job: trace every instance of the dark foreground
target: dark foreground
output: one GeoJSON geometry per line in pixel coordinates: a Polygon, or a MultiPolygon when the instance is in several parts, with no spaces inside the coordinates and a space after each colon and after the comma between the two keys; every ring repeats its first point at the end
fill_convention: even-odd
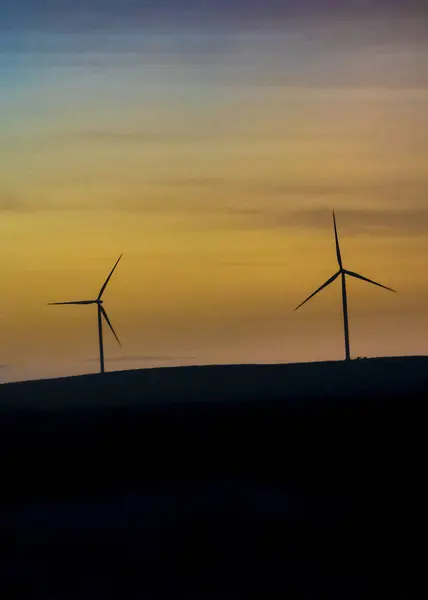
{"type": "Polygon", "coordinates": [[[0,550],[0,598],[54,599],[159,598],[214,599],[261,598],[350,599],[398,597],[404,600],[426,597],[425,567],[426,515],[426,401],[428,397],[428,358],[420,357],[299,365],[214,367],[163,369],[0,386],[0,455],[1,459],[0,550]]]}

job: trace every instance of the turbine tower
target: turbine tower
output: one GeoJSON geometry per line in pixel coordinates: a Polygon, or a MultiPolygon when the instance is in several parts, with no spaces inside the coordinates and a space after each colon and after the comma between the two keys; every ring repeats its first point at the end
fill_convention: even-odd
{"type": "Polygon", "coordinates": [[[108,284],[110,279],[122,256],[122,253],[116,262],[107,278],[103,284],[96,299],[90,300],[73,301],[49,303],[49,305],[84,305],[97,304],[98,328],[100,363],[100,372],[105,373],[104,364],[104,356],[103,339],[102,320],[104,319],[118,342],[119,346],[121,346],[119,339],[111,323],[105,310],[102,305],[103,303],[102,296],[108,284]]]}
{"type": "Polygon", "coordinates": [[[342,291],[343,319],[344,323],[345,353],[345,359],[350,361],[350,345],[349,336],[348,313],[347,299],[346,280],[347,275],[367,282],[393,292],[397,291],[390,288],[365,277],[355,272],[344,269],[340,249],[335,214],[333,210],[333,218],[335,238],[336,253],[339,270],[330,278],[298,306],[293,310],[297,310],[310,299],[323,289],[336,280],[341,275],[342,291]]]}

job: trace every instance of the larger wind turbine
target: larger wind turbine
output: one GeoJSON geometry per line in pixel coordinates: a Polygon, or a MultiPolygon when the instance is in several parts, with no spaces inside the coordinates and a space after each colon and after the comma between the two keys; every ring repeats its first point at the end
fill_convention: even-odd
{"type": "Polygon", "coordinates": [[[120,347],[121,344],[111,323],[105,310],[102,305],[103,303],[102,296],[112,275],[118,264],[123,254],[121,254],[112,269],[102,286],[96,299],[90,300],[73,301],[49,303],[49,305],[84,305],[97,304],[98,328],[100,363],[100,369],[101,373],[104,373],[104,359],[103,336],[102,323],[104,319],[115,337],[120,347]]]}
{"type": "Polygon", "coordinates": [[[345,351],[345,359],[350,361],[350,345],[349,336],[348,313],[347,300],[346,279],[346,275],[365,281],[393,292],[397,291],[390,288],[365,277],[357,273],[344,269],[340,249],[335,214],[333,210],[333,218],[337,259],[339,270],[330,278],[298,306],[294,310],[299,308],[319,292],[333,282],[341,275],[342,291],[343,317],[344,325],[345,351]]]}

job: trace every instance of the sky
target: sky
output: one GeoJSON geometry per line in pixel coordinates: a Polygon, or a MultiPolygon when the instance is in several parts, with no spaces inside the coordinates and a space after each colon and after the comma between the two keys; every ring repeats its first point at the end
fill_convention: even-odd
{"type": "Polygon", "coordinates": [[[420,2],[226,1],[39,0],[7,0],[0,5],[0,243],[2,247],[1,295],[0,382],[96,372],[98,356],[96,310],[94,306],[47,306],[48,302],[94,298],[118,256],[124,255],[106,291],[104,305],[123,345],[120,349],[109,331],[104,332],[107,370],[188,364],[290,362],[343,359],[344,351],[340,285],[337,281],[296,312],[292,310],[337,270],[331,212],[335,208],[344,266],[397,290],[397,295],[357,280],[348,282],[352,356],[428,355],[428,16],[420,2]]]}

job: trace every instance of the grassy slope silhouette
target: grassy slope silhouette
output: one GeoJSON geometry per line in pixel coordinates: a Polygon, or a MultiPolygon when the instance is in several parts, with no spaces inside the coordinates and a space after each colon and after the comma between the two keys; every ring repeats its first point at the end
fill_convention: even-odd
{"type": "Polygon", "coordinates": [[[130,409],[165,408],[170,404],[196,402],[200,403],[224,401],[233,402],[263,401],[276,399],[285,403],[299,400],[320,401],[343,397],[349,398],[382,397],[392,394],[407,394],[424,389],[427,383],[428,356],[360,359],[346,362],[342,361],[264,365],[226,365],[170,367],[110,372],[102,376],[98,374],[4,384],[0,388],[0,411],[15,410],[53,410],[57,411],[80,410],[90,411],[108,407],[126,407],[130,409]]]}
{"type": "Polygon", "coordinates": [[[279,365],[243,365],[163,368],[0,385],[1,520],[3,564],[0,581],[4,597],[12,597],[10,589],[19,589],[20,596],[53,593],[58,597],[95,597],[108,589],[110,597],[165,598],[183,594],[187,597],[247,598],[249,594],[298,598],[339,598],[384,597],[392,592],[405,599],[425,597],[422,561],[418,545],[423,541],[426,512],[425,474],[425,406],[428,393],[428,357],[396,357],[336,362],[279,365]]]}

